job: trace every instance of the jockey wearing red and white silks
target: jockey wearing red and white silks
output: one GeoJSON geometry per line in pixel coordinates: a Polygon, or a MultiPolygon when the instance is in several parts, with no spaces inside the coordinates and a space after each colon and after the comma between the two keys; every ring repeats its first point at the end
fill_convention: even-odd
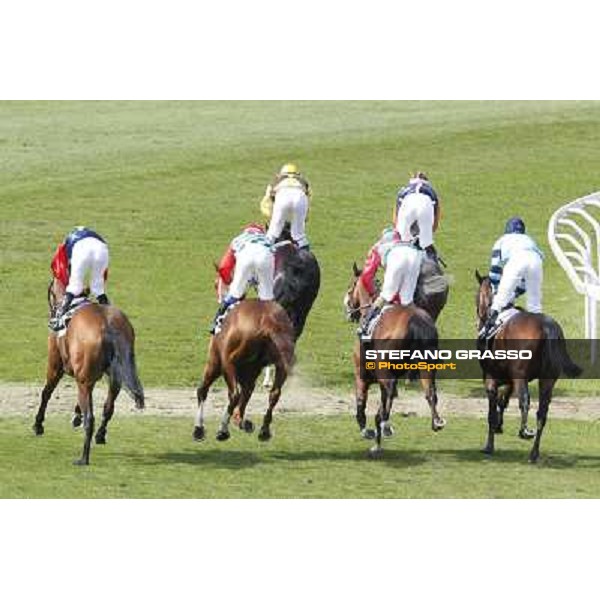
{"type": "Polygon", "coordinates": [[[360,277],[363,284],[372,297],[375,293],[374,277],[379,266],[383,266],[385,270],[383,285],[379,297],[375,300],[358,333],[364,335],[373,319],[380,313],[384,305],[399,301],[403,306],[410,305],[413,301],[422,262],[423,252],[413,244],[401,242],[396,231],[391,226],[383,230],[381,238],[371,249],[360,277]]]}
{"type": "Polygon", "coordinates": [[[248,285],[253,281],[257,282],[257,289],[259,300],[269,301],[274,299],[273,286],[275,264],[272,244],[265,234],[264,228],[257,224],[252,224],[245,227],[240,235],[233,239],[218,266],[218,297],[221,304],[214,319],[211,333],[213,333],[220,317],[224,315],[227,309],[238,301],[245,295],[248,285]],[[226,286],[230,287],[225,295],[226,286]]]}

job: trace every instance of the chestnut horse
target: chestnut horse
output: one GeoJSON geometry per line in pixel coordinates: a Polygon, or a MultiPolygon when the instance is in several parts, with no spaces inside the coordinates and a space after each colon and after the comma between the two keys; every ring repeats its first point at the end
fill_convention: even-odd
{"type": "MultiPolygon", "coordinates": [[[[361,341],[357,341],[353,355],[355,374],[356,406],[356,419],[363,437],[376,440],[376,445],[369,451],[373,457],[382,453],[382,435],[389,436],[394,432],[389,423],[393,400],[397,397],[397,377],[389,380],[375,371],[366,371],[364,380],[361,375],[360,362],[361,341]],[[375,418],[376,430],[366,429],[366,408],[369,386],[374,383],[379,383],[381,395],[380,406],[375,418]]],[[[387,350],[435,350],[438,345],[438,334],[433,320],[428,312],[414,305],[407,306],[395,305],[384,312],[377,323],[373,332],[371,345],[374,350],[379,346],[387,350]]],[[[360,278],[361,271],[354,264],[354,277],[345,296],[346,313],[353,318],[366,310],[370,305],[371,299],[360,278]]],[[[435,371],[418,371],[420,382],[431,411],[431,429],[437,432],[445,427],[446,421],[438,414],[437,407],[438,401],[435,380],[435,371]]]]}
{"type": "MultiPolygon", "coordinates": [[[[114,412],[114,404],[122,386],[131,394],[138,409],[144,408],[144,392],[137,374],[134,351],[134,330],[126,315],[114,306],[91,303],[81,307],[73,316],[64,336],[59,337],[52,333],[48,336],[48,357],[46,382],[41,395],[41,400],[33,428],[37,436],[44,434],[43,423],[48,402],[61,377],[66,373],[75,379],[78,392],[77,413],[83,417],[84,443],[81,457],[73,462],[77,465],[88,465],[95,420],[93,412],[92,393],[96,383],[105,373],[109,380],[108,396],[104,405],[102,421],[94,439],[98,445],[106,443],[107,426],[114,412]]],[[[48,304],[51,317],[65,294],[64,284],[53,278],[48,288],[48,304]]]]}
{"type": "Polygon", "coordinates": [[[230,438],[229,423],[232,416],[242,430],[250,434],[254,429],[253,423],[245,417],[246,407],[254,390],[257,378],[264,366],[272,364],[275,370],[274,380],[269,395],[269,403],[258,437],[261,442],[271,439],[270,425],[272,421],[272,414],[281,394],[282,387],[290,372],[294,361],[294,347],[295,335],[293,325],[285,310],[275,301],[263,301],[251,299],[238,302],[225,319],[221,331],[210,338],[207,363],[205,367],[202,384],[197,388],[198,409],[193,436],[193,440],[200,441],[205,438],[204,415],[204,405],[210,386],[222,374],[228,387],[228,404],[223,414],[216,438],[219,442],[230,438]]]}
{"type": "MultiPolygon", "coordinates": [[[[547,315],[522,311],[506,322],[491,341],[479,340],[480,349],[530,350],[532,359],[480,360],[488,399],[488,436],[483,452],[490,455],[494,452],[494,435],[502,432],[504,411],[513,392],[518,396],[521,415],[519,437],[526,439],[535,438],[529,457],[530,462],[535,462],[539,459],[540,442],[545,425],[555,383],[563,372],[568,377],[578,377],[583,370],[570,359],[562,329],[556,321],[547,315]],[[537,428],[535,432],[528,428],[527,421],[530,404],[529,381],[539,379],[539,401],[537,415],[537,428]],[[499,386],[507,386],[499,398],[499,386]]],[[[479,331],[488,319],[493,297],[493,290],[489,277],[482,277],[477,270],[475,275],[479,285],[476,301],[479,331]]]]}

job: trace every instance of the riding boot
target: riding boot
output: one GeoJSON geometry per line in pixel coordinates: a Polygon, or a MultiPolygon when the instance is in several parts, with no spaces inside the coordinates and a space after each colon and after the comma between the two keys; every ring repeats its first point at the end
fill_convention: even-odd
{"type": "Polygon", "coordinates": [[[426,257],[433,261],[437,263],[439,260],[437,252],[435,248],[432,243],[432,245],[428,246],[425,250],[426,257]]]}
{"type": "Polygon", "coordinates": [[[68,292],[66,292],[61,302],[56,309],[54,316],[50,319],[49,326],[53,331],[60,331],[62,324],[62,319],[68,310],[73,299],[74,295],[68,292]]]}
{"type": "Polygon", "coordinates": [[[497,319],[499,314],[499,312],[495,310],[492,310],[485,324],[480,333],[480,338],[486,339],[489,337],[490,333],[496,324],[497,319]]]}
{"type": "Polygon", "coordinates": [[[101,294],[97,296],[97,302],[102,305],[108,305],[111,303],[110,302],[106,294],[101,294]]]}

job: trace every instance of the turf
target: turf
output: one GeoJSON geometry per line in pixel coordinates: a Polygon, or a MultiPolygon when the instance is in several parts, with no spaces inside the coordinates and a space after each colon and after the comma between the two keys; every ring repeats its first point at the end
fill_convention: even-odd
{"type": "Polygon", "coordinates": [[[67,415],[49,417],[44,437],[34,437],[29,420],[13,417],[0,420],[0,498],[474,498],[579,498],[600,496],[600,437],[597,423],[555,420],[548,425],[542,447],[542,455],[537,466],[526,462],[530,444],[516,438],[517,423],[510,418],[504,435],[497,438],[497,453],[491,460],[480,453],[486,425],[483,419],[452,419],[445,431],[433,434],[426,419],[395,417],[396,435],[385,441],[385,455],[376,461],[367,457],[368,442],[360,439],[351,417],[309,417],[278,415],[273,425],[274,439],[263,445],[255,437],[235,430],[227,443],[214,441],[215,423],[209,422],[209,437],[202,444],[191,441],[192,424],[188,419],[144,416],[116,418],[110,428],[107,446],[92,447],[92,465],[83,468],[71,466],[71,460],[80,454],[82,438],[81,431],[71,432],[67,415]]]}
{"type": "MultiPolygon", "coordinates": [[[[362,259],[391,214],[396,189],[416,167],[427,170],[444,200],[444,218],[436,241],[454,281],[450,299],[440,321],[441,336],[463,338],[474,335],[474,268],[486,268],[490,249],[508,216],[520,214],[547,254],[544,285],[545,309],[560,320],[570,338],[583,335],[582,304],[546,246],[546,229],[549,216],[561,203],[598,189],[598,140],[600,136],[600,103],[589,102],[1,102],[0,107],[0,237],[2,252],[0,267],[0,381],[40,381],[44,372],[46,325],[45,289],[51,252],[70,228],[81,223],[95,228],[108,238],[111,252],[110,297],[128,313],[137,329],[139,366],[146,385],[190,386],[197,381],[206,354],[208,324],[215,310],[213,263],[243,223],[258,218],[258,201],[270,176],[284,161],[297,161],[315,188],[308,233],[323,270],[322,290],[298,349],[311,385],[348,388],[351,381],[352,328],[342,320],[341,299],[349,278],[352,261],[362,259]]],[[[590,383],[563,383],[562,392],[592,393],[596,387],[590,383]]]]}

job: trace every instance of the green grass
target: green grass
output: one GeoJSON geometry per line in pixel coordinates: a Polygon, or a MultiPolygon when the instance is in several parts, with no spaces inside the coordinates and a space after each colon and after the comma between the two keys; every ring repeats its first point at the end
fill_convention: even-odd
{"type": "MultiPolygon", "coordinates": [[[[109,240],[111,252],[110,297],[129,313],[137,330],[141,376],[146,385],[190,386],[197,380],[204,360],[208,336],[206,329],[215,309],[213,264],[242,223],[258,217],[258,201],[271,174],[286,160],[297,161],[314,186],[314,201],[308,231],[323,271],[322,289],[299,347],[299,357],[314,386],[351,386],[352,328],[341,317],[341,301],[353,260],[361,260],[391,214],[396,189],[416,167],[427,170],[444,200],[444,219],[436,241],[454,279],[450,301],[440,321],[441,335],[460,339],[474,335],[473,268],[486,268],[490,248],[508,217],[519,212],[547,254],[544,288],[546,310],[557,317],[570,337],[582,336],[581,303],[546,244],[546,226],[551,213],[562,203],[598,188],[598,140],[600,136],[600,102],[577,102],[1,102],[0,107],[0,246],[0,326],[4,337],[0,351],[0,381],[40,381],[44,372],[46,325],[45,289],[49,260],[56,245],[72,226],[83,223],[98,229],[109,240]]],[[[593,393],[592,383],[562,384],[566,392],[593,393]]]]}
{"type": "Polygon", "coordinates": [[[396,437],[386,440],[384,458],[375,461],[366,457],[369,443],[360,439],[352,417],[277,416],[273,426],[274,438],[264,445],[255,438],[233,429],[230,441],[221,443],[214,441],[215,421],[209,422],[209,438],[201,444],[191,441],[192,424],[189,419],[158,417],[117,417],[111,426],[107,446],[92,448],[92,464],[86,469],[69,464],[81,451],[82,433],[71,431],[67,415],[49,417],[44,437],[34,437],[28,420],[13,417],[0,420],[0,498],[425,498],[561,498],[599,497],[600,437],[597,423],[556,420],[549,422],[542,444],[542,455],[537,466],[526,463],[530,444],[516,438],[517,421],[509,419],[505,434],[497,439],[497,454],[490,460],[478,451],[485,439],[485,419],[452,419],[444,431],[434,435],[426,419],[395,417],[396,437]]]}

